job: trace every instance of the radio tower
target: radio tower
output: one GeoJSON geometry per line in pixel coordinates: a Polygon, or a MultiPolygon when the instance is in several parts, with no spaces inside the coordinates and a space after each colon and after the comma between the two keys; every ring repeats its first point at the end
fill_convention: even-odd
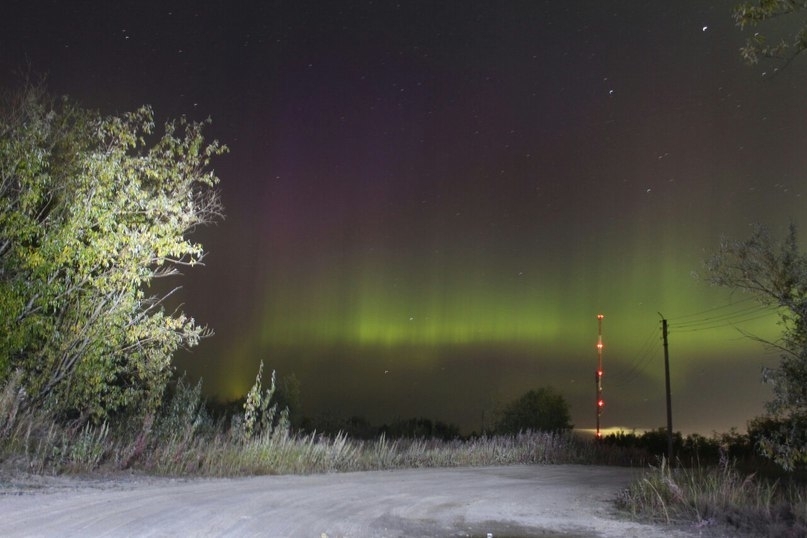
{"type": "Polygon", "coordinates": [[[603,350],[602,333],[602,322],[604,317],[601,313],[597,315],[598,325],[598,340],[596,345],[598,358],[597,369],[595,372],[596,394],[595,407],[596,405],[596,439],[601,439],[600,423],[600,419],[604,406],[602,380],[603,371],[602,354],[603,350]]]}

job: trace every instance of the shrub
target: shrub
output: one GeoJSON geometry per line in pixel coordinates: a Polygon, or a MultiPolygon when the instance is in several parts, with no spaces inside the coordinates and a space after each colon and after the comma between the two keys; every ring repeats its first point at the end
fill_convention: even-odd
{"type": "Polygon", "coordinates": [[[28,395],[24,405],[46,406],[63,419],[93,419],[96,424],[120,413],[138,413],[142,416],[155,411],[171,372],[170,361],[177,348],[194,346],[209,332],[179,310],[167,313],[164,302],[180,288],[169,288],[162,295],[146,296],[154,280],[179,275],[179,268],[198,264],[205,254],[201,245],[187,238],[197,226],[217,219],[221,211],[215,174],[209,170],[210,159],[226,150],[216,142],[205,143],[202,133],[204,124],[179,120],[166,123],[163,135],[154,137],[154,113],[148,106],[126,114],[107,116],[82,108],[66,99],[51,99],[41,87],[29,86],[0,100],[0,382],[6,382],[13,371],[22,370],[20,382],[28,395]]]}
{"type": "Polygon", "coordinates": [[[512,434],[524,430],[547,431],[560,431],[571,430],[569,407],[565,399],[551,388],[541,388],[536,390],[531,390],[504,407],[501,412],[495,427],[496,432],[502,434],[512,434]]]}

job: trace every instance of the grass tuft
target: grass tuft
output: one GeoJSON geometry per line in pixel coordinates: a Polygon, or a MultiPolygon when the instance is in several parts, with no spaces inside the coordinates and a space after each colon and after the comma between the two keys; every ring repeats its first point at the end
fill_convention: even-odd
{"type": "Polygon", "coordinates": [[[804,487],[793,484],[782,488],[779,481],[760,478],[754,473],[744,475],[738,471],[735,465],[726,461],[716,466],[702,467],[698,465],[690,468],[670,465],[663,457],[657,466],[653,466],[627,489],[617,501],[617,505],[635,519],[661,523],[702,527],[719,524],[728,526],[740,533],[748,533],[755,536],[807,536],[807,510],[804,487]]]}

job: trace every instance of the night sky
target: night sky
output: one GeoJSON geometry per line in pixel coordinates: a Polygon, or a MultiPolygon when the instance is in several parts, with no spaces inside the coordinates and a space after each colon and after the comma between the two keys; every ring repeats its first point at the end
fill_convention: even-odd
{"type": "Polygon", "coordinates": [[[82,2],[6,0],[0,24],[0,82],[5,89],[19,85],[21,71],[47,75],[49,90],[110,114],[151,103],[161,121],[182,115],[214,121],[207,134],[228,144],[232,152],[214,162],[228,218],[196,235],[210,251],[205,267],[189,272],[184,280],[184,311],[213,328],[217,335],[176,359],[178,370],[203,379],[208,394],[233,399],[246,393],[262,359],[267,368],[299,378],[304,414],[361,415],[376,423],[420,415],[478,430],[493,408],[534,387],[553,386],[568,399],[577,428],[594,428],[597,314],[603,313],[605,428],[655,428],[666,424],[660,313],[669,320],[674,429],[686,432],[726,431],[761,413],[771,390],[760,383],[760,369],[777,364],[777,355],[740,333],[776,336],[776,316],[742,295],[714,288],[696,276],[723,236],[745,238],[759,222],[780,233],[791,221],[804,229],[807,60],[798,60],[773,76],[775,64],[745,65],[737,52],[745,37],[731,20],[733,1],[426,1],[82,2]]]}

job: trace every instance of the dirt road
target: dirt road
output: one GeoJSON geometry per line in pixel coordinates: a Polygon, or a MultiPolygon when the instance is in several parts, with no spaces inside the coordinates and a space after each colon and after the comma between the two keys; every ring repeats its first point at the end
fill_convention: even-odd
{"type": "Polygon", "coordinates": [[[0,487],[0,536],[187,536],[348,537],[478,536],[483,537],[546,536],[659,537],[685,536],[681,532],[622,520],[616,516],[612,501],[635,473],[625,468],[565,465],[537,465],[500,467],[406,470],[303,476],[269,476],[234,479],[196,479],[192,480],[142,479],[51,482],[40,488],[0,487]]]}

